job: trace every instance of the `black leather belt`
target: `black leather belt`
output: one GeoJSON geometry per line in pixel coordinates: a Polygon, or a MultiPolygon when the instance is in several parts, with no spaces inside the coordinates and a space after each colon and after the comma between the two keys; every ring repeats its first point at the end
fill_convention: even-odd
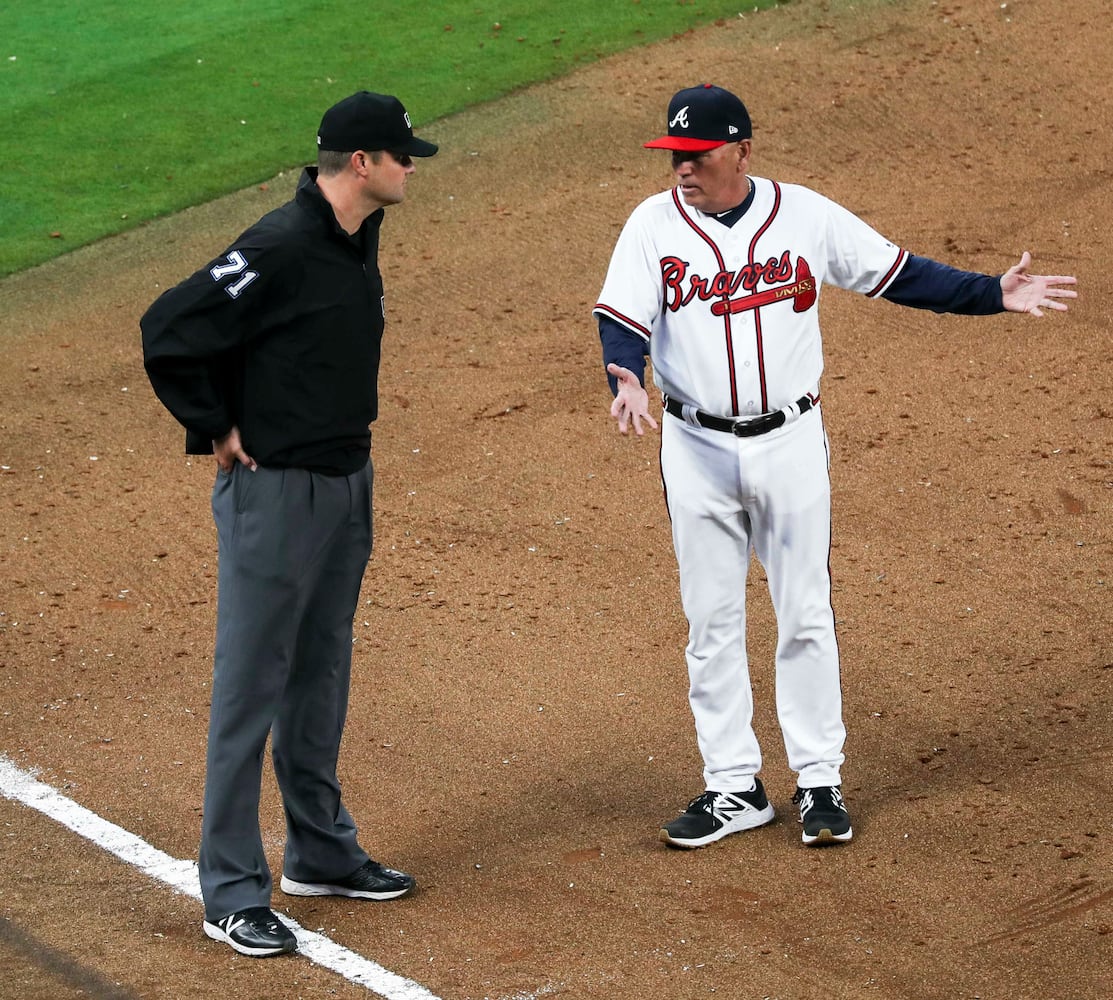
{"type": "MultiPolygon", "coordinates": [[[[738,437],[758,436],[783,426],[786,422],[788,415],[784,409],[750,418],[726,418],[696,410],[695,417],[698,423],[705,428],[731,433],[738,437]]],[[[664,405],[667,412],[680,419],[684,419],[683,406],[679,401],[664,396],[664,405]]],[[[812,408],[815,402],[810,396],[804,395],[794,403],[801,415],[812,408]]]]}

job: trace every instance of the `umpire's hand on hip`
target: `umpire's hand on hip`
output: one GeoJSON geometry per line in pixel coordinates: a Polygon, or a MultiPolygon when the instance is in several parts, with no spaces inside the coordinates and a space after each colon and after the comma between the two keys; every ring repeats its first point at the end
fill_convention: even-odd
{"type": "Polygon", "coordinates": [[[226,473],[230,473],[237,461],[255,471],[257,467],[256,463],[243,449],[238,428],[234,426],[223,438],[213,440],[213,447],[216,460],[220,468],[226,473]]]}

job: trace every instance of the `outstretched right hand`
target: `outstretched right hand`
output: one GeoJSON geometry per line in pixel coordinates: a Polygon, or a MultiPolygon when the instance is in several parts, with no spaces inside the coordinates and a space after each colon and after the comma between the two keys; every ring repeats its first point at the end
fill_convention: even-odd
{"type": "Polygon", "coordinates": [[[618,421],[618,429],[623,435],[627,434],[632,421],[636,435],[643,436],[642,420],[655,430],[659,425],[649,413],[648,406],[648,394],[635,374],[628,369],[611,362],[607,367],[607,372],[617,380],[617,393],[610,410],[611,415],[618,421]]]}

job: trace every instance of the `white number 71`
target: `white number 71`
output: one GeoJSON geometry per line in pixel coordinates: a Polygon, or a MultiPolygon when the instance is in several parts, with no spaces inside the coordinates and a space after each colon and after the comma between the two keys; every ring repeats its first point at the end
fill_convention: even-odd
{"type": "Polygon", "coordinates": [[[239,279],[223,288],[231,298],[236,299],[250,283],[258,277],[258,272],[251,270],[247,270],[247,261],[239,251],[233,250],[228,255],[228,263],[215,266],[210,269],[210,274],[214,281],[218,282],[227,277],[235,275],[240,275],[239,279]]]}

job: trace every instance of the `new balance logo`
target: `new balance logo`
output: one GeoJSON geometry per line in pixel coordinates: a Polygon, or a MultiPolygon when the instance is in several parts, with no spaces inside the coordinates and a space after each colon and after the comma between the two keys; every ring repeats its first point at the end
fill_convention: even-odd
{"type": "Polygon", "coordinates": [[[240,917],[236,914],[232,914],[217,923],[223,926],[225,933],[229,935],[246,922],[244,918],[240,917]]]}
{"type": "Polygon", "coordinates": [[[685,106],[678,111],[676,115],[669,123],[668,127],[673,128],[678,126],[685,129],[689,127],[688,116],[689,107],[685,106]]]}
{"type": "Polygon", "coordinates": [[[712,814],[723,823],[728,823],[738,814],[752,808],[742,800],[734,798],[724,793],[720,793],[712,805],[712,814]]]}

